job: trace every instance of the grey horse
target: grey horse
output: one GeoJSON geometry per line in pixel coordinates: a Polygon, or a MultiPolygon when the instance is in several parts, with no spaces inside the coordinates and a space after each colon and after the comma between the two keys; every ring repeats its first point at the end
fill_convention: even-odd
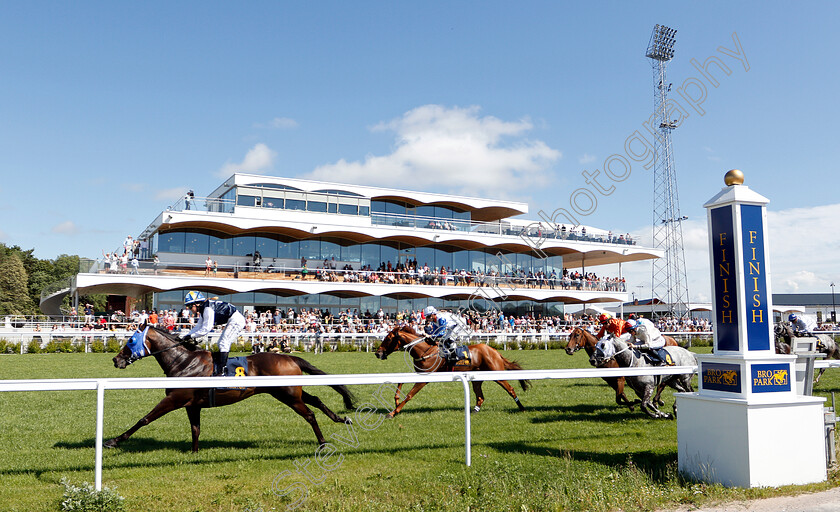
{"type": "MultiPolygon", "coordinates": [[[[825,354],[825,359],[833,358],[834,359],[840,359],[840,348],[833,338],[834,337],[824,334],[816,334],[812,336],[817,338],[819,342],[816,347],[817,352],[825,354]]],[[[780,322],[775,328],[776,335],[789,345],[792,346],[793,338],[795,334],[789,322],[780,322]]],[[[818,383],[826,368],[821,368],[814,379],[814,384],[818,383]]]]}
{"type": "MultiPolygon", "coordinates": [[[[656,419],[661,418],[672,419],[676,416],[677,410],[676,401],[674,405],[674,416],[659,410],[657,406],[662,392],[667,385],[680,392],[694,392],[691,383],[692,374],[673,374],[675,375],[639,376],[631,376],[625,377],[626,381],[641,400],[641,409],[652,418],[656,419]]],[[[620,367],[653,367],[641,357],[637,356],[634,350],[630,349],[626,343],[618,338],[612,337],[599,343],[589,361],[597,367],[602,367],[611,360],[615,360],[620,367]]],[[[696,366],[696,359],[693,353],[681,347],[669,346],[665,348],[676,366],[696,366]]]]}

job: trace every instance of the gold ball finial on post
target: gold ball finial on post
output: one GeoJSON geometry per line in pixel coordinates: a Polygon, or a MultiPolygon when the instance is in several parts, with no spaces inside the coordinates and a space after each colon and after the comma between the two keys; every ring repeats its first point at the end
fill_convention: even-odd
{"type": "Polygon", "coordinates": [[[732,169],[725,174],[724,181],[727,186],[738,185],[742,185],[744,181],[744,176],[743,172],[737,169],[732,169]]]}

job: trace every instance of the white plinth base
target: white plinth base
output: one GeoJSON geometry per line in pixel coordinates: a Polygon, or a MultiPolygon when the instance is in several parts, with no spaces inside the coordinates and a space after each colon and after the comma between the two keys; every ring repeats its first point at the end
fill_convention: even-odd
{"type": "Polygon", "coordinates": [[[678,458],[680,471],[697,480],[733,487],[762,487],[805,484],[823,481],[827,479],[823,409],[823,398],[801,396],[774,403],[751,403],[744,399],[709,398],[695,393],[677,393],[676,398],[678,409],[678,458]]]}

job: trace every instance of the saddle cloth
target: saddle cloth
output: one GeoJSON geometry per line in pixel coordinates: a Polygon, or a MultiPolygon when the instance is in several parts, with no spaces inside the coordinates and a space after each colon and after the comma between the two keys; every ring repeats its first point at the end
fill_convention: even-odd
{"type": "Polygon", "coordinates": [[[645,351],[639,351],[641,356],[644,358],[647,363],[653,365],[657,366],[661,365],[670,366],[676,366],[671,355],[668,351],[663,348],[653,349],[651,350],[655,350],[661,359],[661,361],[656,360],[652,358],[649,352],[645,351]]]}
{"type": "Polygon", "coordinates": [[[463,345],[457,345],[455,350],[455,354],[454,361],[452,364],[454,370],[459,369],[462,367],[468,367],[471,365],[470,352],[468,347],[463,345]]]}
{"type": "MultiPolygon", "coordinates": [[[[243,377],[248,375],[248,365],[246,357],[234,357],[228,359],[225,377],[243,377]]],[[[247,388],[239,387],[221,387],[209,389],[209,407],[216,407],[216,392],[218,391],[222,392],[230,390],[242,390],[247,388]]],[[[214,360],[216,357],[217,353],[213,353],[214,360]]]]}
{"type": "Polygon", "coordinates": [[[248,367],[247,358],[243,356],[244,357],[237,357],[229,358],[227,362],[226,369],[226,377],[240,377],[248,375],[248,367]]]}

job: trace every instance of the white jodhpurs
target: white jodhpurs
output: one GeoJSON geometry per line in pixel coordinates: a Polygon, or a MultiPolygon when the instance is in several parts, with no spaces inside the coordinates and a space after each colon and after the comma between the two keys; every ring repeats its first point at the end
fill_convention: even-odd
{"type": "Polygon", "coordinates": [[[223,330],[218,342],[219,350],[221,352],[229,352],[231,344],[237,339],[240,332],[245,327],[245,317],[237,310],[231,317],[223,330]]]}

